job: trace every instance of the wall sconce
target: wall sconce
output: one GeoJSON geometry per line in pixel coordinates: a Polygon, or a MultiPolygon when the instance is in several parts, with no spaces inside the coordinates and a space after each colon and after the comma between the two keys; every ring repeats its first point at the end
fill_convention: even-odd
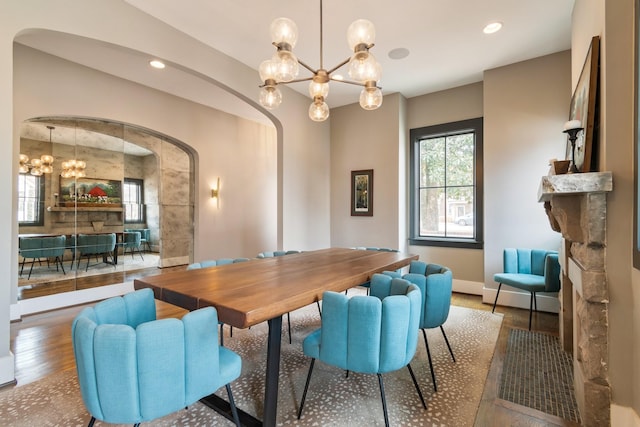
{"type": "Polygon", "coordinates": [[[216,205],[219,209],[219,201],[220,183],[220,179],[218,176],[217,181],[215,188],[212,188],[211,191],[211,198],[215,200],[216,201],[216,205]]]}

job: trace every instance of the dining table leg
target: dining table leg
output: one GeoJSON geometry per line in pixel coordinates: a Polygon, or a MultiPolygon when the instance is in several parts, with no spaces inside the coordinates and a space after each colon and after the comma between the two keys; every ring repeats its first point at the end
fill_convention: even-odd
{"type": "Polygon", "coordinates": [[[264,403],[263,426],[268,427],[276,426],[279,378],[281,341],[282,315],[268,320],[269,331],[268,333],[267,356],[265,394],[264,403]]]}

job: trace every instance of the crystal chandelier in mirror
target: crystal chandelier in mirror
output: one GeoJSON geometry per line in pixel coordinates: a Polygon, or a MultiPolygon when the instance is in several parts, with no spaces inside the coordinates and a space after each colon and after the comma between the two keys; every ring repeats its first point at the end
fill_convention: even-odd
{"type": "Polygon", "coordinates": [[[259,102],[267,109],[274,109],[282,103],[282,94],[277,85],[310,80],[309,93],[313,101],[309,109],[309,117],[315,121],[325,121],[329,116],[329,107],[325,101],[329,92],[329,81],[333,81],[363,86],[359,101],[362,109],[371,110],[379,108],[383,100],[381,89],[378,85],[381,75],[381,66],[370,52],[375,40],[375,28],[370,21],[362,19],[355,20],[349,27],[347,33],[348,44],[353,54],[330,70],[323,68],[323,33],[322,0],[320,0],[320,68],[314,69],[303,62],[292,51],[296,44],[298,33],[296,23],[287,18],[276,18],[271,25],[272,44],[278,49],[272,58],[261,63],[259,69],[260,78],[264,83],[261,87],[259,102]],[[330,74],[347,64],[351,81],[335,78],[330,74]],[[297,79],[300,65],[312,73],[310,77],[297,79]]]}

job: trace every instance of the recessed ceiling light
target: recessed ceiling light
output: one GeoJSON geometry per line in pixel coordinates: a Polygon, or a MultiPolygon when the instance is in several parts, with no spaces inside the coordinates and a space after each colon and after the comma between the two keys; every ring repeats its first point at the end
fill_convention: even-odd
{"type": "Polygon", "coordinates": [[[483,32],[486,34],[490,34],[494,33],[498,31],[502,28],[502,23],[500,22],[493,22],[488,24],[484,27],[483,32]]]}
{"type": "Polygon", "coordinates": [[[409,54],[410,53],[408,49],[404,48],[396,48],[391,50],[388,54],[389,58],[398,60],[401,59],[406,58],[409,54]]]}
{"type": "Polygon", "coordinates": [[[157,69],[161,69],[165,68],[165,65],[162,61],[158,60],[153,60],[148,63],[151,65],[151,66],[157,69]]]}

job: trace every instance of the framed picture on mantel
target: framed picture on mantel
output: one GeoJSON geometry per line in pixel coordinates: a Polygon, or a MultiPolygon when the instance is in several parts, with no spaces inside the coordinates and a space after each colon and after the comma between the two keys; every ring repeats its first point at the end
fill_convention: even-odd
{"type": "MultiPolygon", "coordinates": [[[[580,120],[583,131],[578,133],[574,153],[574,162],[579,172],[588,172],[597,171],[597,160],[598,106],[599,55],[599,36],[593,36],[581,73],[571,100],[569,120],[580,120]]],[[[567,141],[567,159],[571,159],[571,144],[567,141]]]]}
{"type": "Polygon", "coordinates": [[[373,169],[367,170],[351,171],[351,216],[373,216],[373,169]]]}

